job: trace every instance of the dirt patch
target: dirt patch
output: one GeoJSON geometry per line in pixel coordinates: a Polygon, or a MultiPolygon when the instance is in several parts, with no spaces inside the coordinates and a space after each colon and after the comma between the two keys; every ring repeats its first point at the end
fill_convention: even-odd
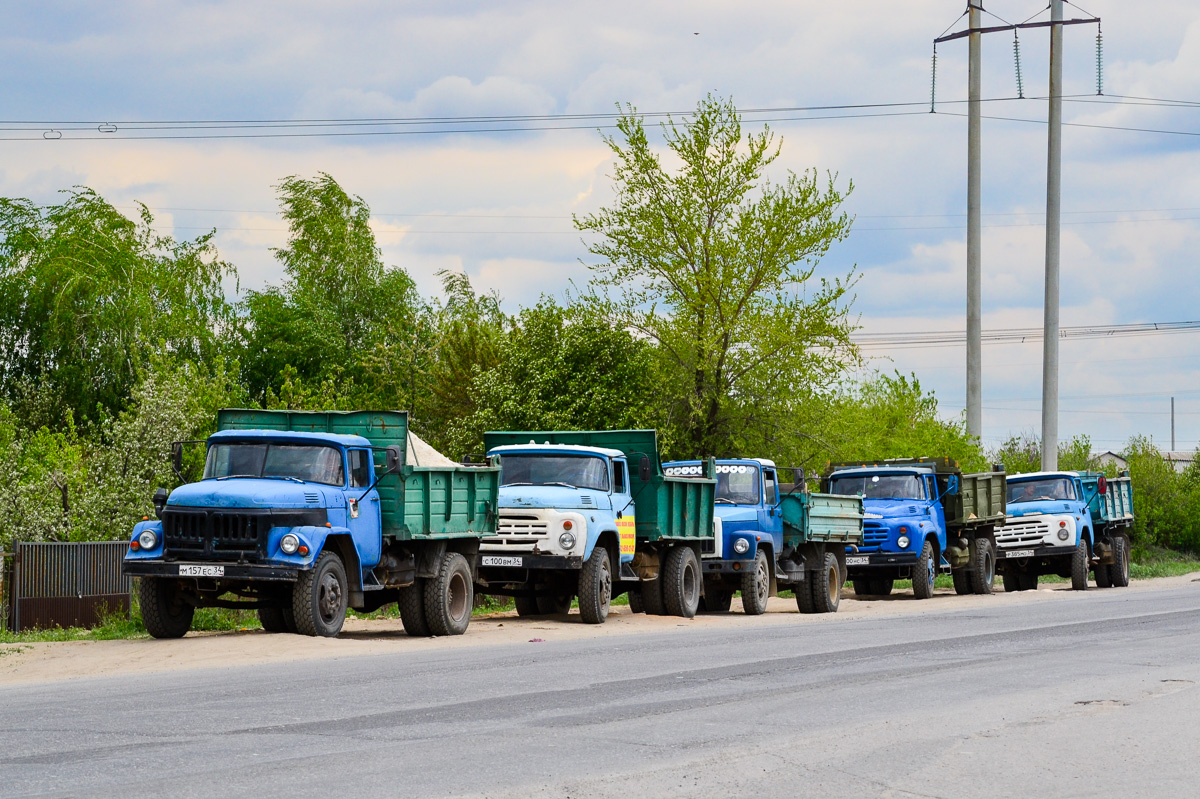
{"type": "MultiPolygon", "coordinates": [[[[886,597],[859,599],[846,589],[838,614],[800,615],[793,599],[772,598],[765,615],[747,620],[735,598],[733,612],[686,619],[632,614],[627,607],[616,607],[604,625],[584,625],[576,612],[563,617],[519,618],[512,612],[475,618],[464,636],[440,638],[411,638],[405,634],[400,619],[348,619],[343,634],[336,639],[265,633],[261,630],[190,634],[183,639],[162,641],[148,639],[0,644],[0,686],[174,670],[212,668],[394,653],[399,651],[450,650],[459,648],[521,643],[538,646],[551,641],[593,639],[632,634],[673,634],[683,629],[837,623],[848,618],[870,618],[952,611],[969,611],[985,606],[1064,600],[1072,595],[1068,584],[1053,584],[1034,591],[988,596],[956,596],[952,590],[939,589],[930,601],[917,602],[909,590],[886,597]]],[[[1137,581],[1124,591],[1157,590],[1185,586],[1197,580],[1197,574],[1137,581]]]]}

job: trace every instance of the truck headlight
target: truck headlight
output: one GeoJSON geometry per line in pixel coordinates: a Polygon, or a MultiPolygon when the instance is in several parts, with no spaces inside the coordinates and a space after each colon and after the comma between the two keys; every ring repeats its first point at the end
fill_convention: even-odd
{"type": "Polygon", "coordinates": [[[910,544],[910,540],[908,536],[903,535],[898,538],[897,543],[900,549],[907,549],[910,544]]]}
{"type": "Polygon", "coordinates": [[[563,532],[559,538],[560,547],[565,550],[569,550],[573,548],[576,542],[575,536],[569,532],[563,532]]]}
{"type": "Polygon", "coordinates": [[[745,554],[749,549],[750,545],[748,539],[744,538],[737,538],[733,544],[733,549],[736,554],[745,554]]]}
{"type": "Polygon", "coordinates": [[[157,537],[153,530],[142,530],[138,537],[138,541],[139,547],[143,550],[152,550],[157,544],[157,537]]]}
{"type": "Polygon", "coordinates": [[[1058,538],[1063,541],[1068,540],[1070,534],[1066,527],[1065,522],[1060,522],[1060,527],[1057,533],[1058,538]]]}
{"type": "Polygon", "coordinates": [[[290,533],[283,536],[280,542],[280,549],[286,554],[291,555],[296,553],[299,548],[300,542],[296,535],[290,533]]]}

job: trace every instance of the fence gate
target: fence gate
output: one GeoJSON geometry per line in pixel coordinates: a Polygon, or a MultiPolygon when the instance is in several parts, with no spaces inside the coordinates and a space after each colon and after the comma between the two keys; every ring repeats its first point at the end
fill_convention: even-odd
{"type": "Polygon", "coordinates": [[[131,580],[121,574],[122,559],[128,547],[126,542],[50,543],[17,543],[14,547],[8,590],[10,627],[15,632],[35,628],[95,626],[107,615],[131,612],[131,580]]]}

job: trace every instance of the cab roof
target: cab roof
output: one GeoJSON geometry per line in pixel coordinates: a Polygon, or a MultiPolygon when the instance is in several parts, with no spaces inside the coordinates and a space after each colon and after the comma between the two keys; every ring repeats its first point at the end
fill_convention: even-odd
{"type": "Polygon", "coordinates": [[[371,442],[366,438],[358,435],[257,429],[229,429],[215,432],[209,437],[209,441],[243,440],[299,441],[340,445],[344,447],[371,447],[371,442]]]}
{"type": "Polygon", "coordinates": [[[488,451],[489,455],[509,453],[553,453],[583,455],[601,455],[611,458],[625,458],[625,453],[620,450],[607,448],[576,445],[556,444],[540,444],[535,441],[531,441],[527,444],[518,444],[497,446],[488,451]]]}
{"type": "MultiPolygon", "coordinates": [[[[769,468],[777,468],[775,463],[772,459],[758,458],[717,458],[715,463],[722,464],[745,463],[755,463],[761,466],[769,468]]],[[[694,464],[702,464],[704,461],[697,459],[680,459],[670,461],[663,463],[664,467],[669,465],[694,464]]]]}
{"type": "Polygon", "coordinates": [[[829,474],[830,477],[853,475],[894,474],[901,475],[933,474],[936,470],[931,466],[914,465],[900,466],[870,466],[838,468],[829,474]]]}
{"type": "Polygon", "coordinates": [[[1018,482],[1031,479],[1057,477],[1062,478],[1073,478],[1079,476],[1078,472],[1070,471],[1040,471],[1007,476],[1007,483],[1018,482]]]}

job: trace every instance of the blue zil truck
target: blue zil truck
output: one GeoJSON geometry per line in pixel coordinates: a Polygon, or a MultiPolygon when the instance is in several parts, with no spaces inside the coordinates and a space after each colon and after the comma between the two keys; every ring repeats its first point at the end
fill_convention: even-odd
{"type": "Polygon", "coordinates": [[[713,548],[713,480],[710,463],[696,480],[663,475],[654,430],[589,431],[489,432],[484,435],[489,458],[500,463],[498,535],[482,542],[478,592],[513,597],[519,616],[566,613],[577,596],[580,616],[585,623],[604,623],[614,597],[629,592],[631,604],[660,615],[695,616],[702,594],[701,554],[713,548]]]}
{"type": "Polygon", "coordinates": [[[1008,478],[1008,519],[1003,529],[997,533],[1000,569],[1006,591],[1036,590],[1039,576],[1052,574],[1070,578],[1073,590],[1086,590],[1090,571],[1094,573],[1097,587],[1126,587],[1129,583],[1130,535],[1133,522],[1132,486],[1128,471],[1113,479],[1088,471],[1061,471],[1022,474],[1008,478]]]}
{"type": "Polygon", "coordinates": [[[433,466],[417,464],[406,412],[309,412],[226,409],[218,412],[217,431],[204,442],[178,442],[173,448],[174,468],[182,480],[183,443],[206,444],[203,478],[170,491],[159,489],[153,498],[158,518],[135,525],[123,566],[124,574],[140,578],[138,593],[146,630],[156,638],[181,637],[190,629],[196,607],[255,608],[265,630],[332,637],[340,633],[348,607],[367,612],[397,601],[406,632],[419,636],[462,634],[470,622],[480,542],[495,532],[499,470],[494,467],[466,467],[442,461],[433,466]]]}
{"type": "MultiPolygon", "coordinates": [[[[765,613],[769,597],[786,588],[793,590],[798,608],[803,613],[835,612],[839,605],[841,588],[846,579],[846,551],[862,544],[864,507],[862,498],[807,492],[802,469],[779,468],[768,459],[722,459],[716,461],[715,515],[718,523],[714,549],[703,556],[704,587],[703,606],[707,612],[729,611],[734,591],[740,591],[743,611],[751,616],[765,613]],[[781,483],[780,472],[791,472],[795,483],[781,483]]],[[[697,478],[701,474],[702,461],[673,461],[663,465],[666,475],[697,478]]]]}
{"type": "Polygon", "coordinates": [[[996,572],[996,531],[1005,524],[1006,476],[1001,467],[985,473],[965,474],[951,458],[919,458],[831,464],[822,479],[823,490],[837,494],[855,494],[864,498],[865,510],[863,543],[845,556],[848,574],[857,595],[890,595],[896,579],[912,579],[915,598],[926,599],[933,595],[936,574],[950,570],[956,594],[991,594],[996,572]]]}

